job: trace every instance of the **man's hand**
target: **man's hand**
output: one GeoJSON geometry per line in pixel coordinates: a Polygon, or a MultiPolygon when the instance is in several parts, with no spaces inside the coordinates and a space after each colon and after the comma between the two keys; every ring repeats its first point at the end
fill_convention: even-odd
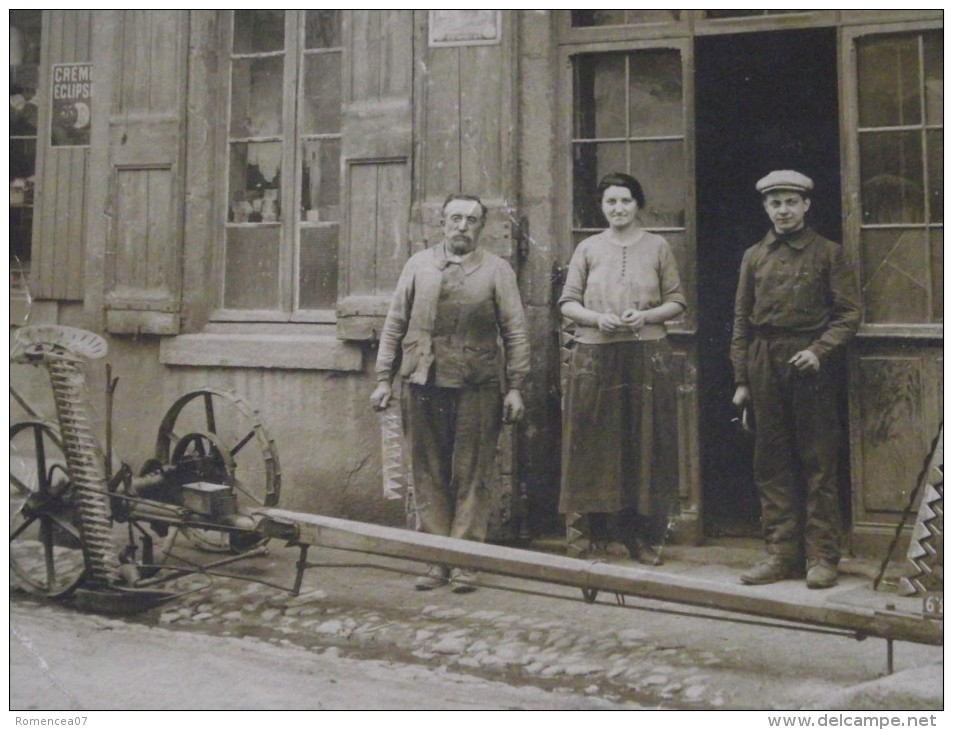
{"type": "Polygon", "coordinates": [[[388,382],[380,382],[370,397],[371,404],[375,411],[382,411],[388,407],[392,393],[392,385],[388,382]]]}
{"type": "Polygon", "coordinates": [[[523,402],[520,391],[515,389],[512,389],[507,392],[503,402],[503,423],[513,423],[521,421],[525,411],[523,402]]]}
{"type": "Polygon", "coordinates": [[[625,326],[621,318],[615,314],[610,312],[599,314],[597,320],[598,328],[602,331],[608,333],[613,333],[625,326]]]}
{"type": "Polygon", "coordinates": [[[820,362],[816,354],[809,350],[803,350],[796,353],[788,362],[793,365],[798,371],[803,373],[810,372],[819,372],[820,368],[820,362]]]}
{"type": "Polygon", "coordinates": [[[749,387],[746,385],[737,385],[734,395],[732,399],[732,403],[736,408],[741,409],[748,403],[750,402],[751,396],[749,387]]]}

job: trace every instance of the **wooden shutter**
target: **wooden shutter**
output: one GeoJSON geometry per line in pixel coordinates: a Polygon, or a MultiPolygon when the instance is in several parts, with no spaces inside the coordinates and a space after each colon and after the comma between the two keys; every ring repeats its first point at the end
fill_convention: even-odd
{"type": "MultiPolygon", "coordinates": [[[[91,11],[45,11],[41,39],[43,50],[38,92],[35,99],[40,102],[37,144],[36,191],[35,199],[37,208],[33,234],[31,277],[34,296],[45,299],[82,300],[84,288],[84,240],[86,216],[86,182],[90,148],[86,146],[50,146],[51,69],[53,64],[87,62],[91,57],[91,11]]],[[[94,94],[97,83],[95,76],[97,70],[94,63],[93,74],[94,94]]],[[[94,114],[100,113],[94,102],[94,114]]]]}
{"type": "Polygon", "coordinates": [[[188,11],[168,10],[106,12],[100,35],[109,47],[104,52],[109,58],[97,88],[111,95],[107,128],[103,130],[108,182],[104,205],[102,269],[106,330],[117,333],[176,334],[179,330],[184,191],[184,136],[189,18],[188,11]]]}
{"type": "Polygon", "coordinates": [[[393,290],[409,252],[408,229],[411,195],[411,170],[413,147],[413,104],[412,97],[414,26],[412,11],[357,10],[345,13],[345,103],[342,136],[342,198],[343,210],[337,317],[338,337],[350,340],[375,339],[381,328],[393,290]]]}

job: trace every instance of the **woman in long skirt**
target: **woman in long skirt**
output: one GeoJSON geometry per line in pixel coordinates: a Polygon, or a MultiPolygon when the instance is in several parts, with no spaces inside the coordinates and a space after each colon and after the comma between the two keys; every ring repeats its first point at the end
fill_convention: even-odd
{"type": "Polygon", "coordinates": [[[637,216],[646,201],[640,183],[630,175],[612,172],[601,180],[597,189],[609,228],[582,241],[574,251],[559,304],[562,315],[576,323],[563,416],[562,479],[559,508],[563,514],[581,513],[588,523],[590,544],[594,551],[604,550],[612,536],[625,545],[633,559],[658,565],[658,553],[650,548],[663,539],[669,513],[676,503],[678,474],[675,387],[671,371],[671,353],[664,323],[680,315],[687,306],[673,253],[665,238],[642,229],[637,216]]]}

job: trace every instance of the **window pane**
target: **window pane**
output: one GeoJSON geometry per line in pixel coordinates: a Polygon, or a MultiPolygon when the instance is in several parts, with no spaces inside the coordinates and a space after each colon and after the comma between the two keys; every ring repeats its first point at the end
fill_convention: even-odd
{"type": "Polygon", "coordinates": [[[338,259],[338,236],[339,226],[302,226],[300,230],[299,295],[299,309],[334,309],[337,295],[338,259]]]}
{"type": "Polygon", "coordinates": [[[340,18],[341,10],[310,10],[306,12],[305,49],[332,48],[341,47],[340,18]]]}
{"type": "Polygon", "coordinates": [[[279,305],[278,267],[280,230],[278,225],[245,227],[228,227],[225,260],[225,279],[224,306],[231,309],[276,309],[279,305]]]}
{"type": "Polygon", "coordinates": [[[580,139],[624,138],[626,131],[625,104],[625,56],[621,54],[579,56],[576,60],[575,109],[575,138],[580,139]]]}
{"type": "Polygon", "coordinates": [[[258,59],[239,59],[233,62],[232,79],[230,136],[237,138],[280,135],[282,131],[283,74],[284,60],[281,56],[258,59]]]}
{"type": "Polygon", "coordinates": [[[903,223],[924,222],[923,164],[920,143],[920,132],[908,132],[866,134],[860,135],[861,175],[861,193],[864,223],[903,223]]]}
{"type": "Polygon", "coordinates": [[[599,180],[605,175],[611,172],[623,172],[627,171],[626,147],[625,143],[599,143],[574,144],[574,173],[573,178],[574,196],[574,227],[604,228],[608,225],[601,211],[601,202],[598,198],[597,187],[599,180]]]}
{"type": "Polygon", "coordinates": [[[575,27],[583,27],[617,25],[621,25],[625,23],[625,11],[621,10],[571,10],[572,25],[575,27]]]}
{"type": "Polygon", "coordinates": [[[933,321],[938,323],[943,322],[943,229],[932,229],[930,233],[931,255],[931,273],[933,312],[933,321]]]}
{"type": "Polygon", "coordinates": [[[683,142],[633,143],[630,150],[631,165],[630,174],[637,178],[641,184],[646,197],[646,208],[638,213],[645,227],[685,227],[685,181],[686,177],[683,142]]]}
{"type": "Polygon", "coordinates": [[[308,54],[305,58],[301,121],[300,134],[321,133],[336,133],[340,131],[341,117],[341,55],[337,53],[308,54]]]}
{"type": "Polygon", "coordinates": [[[233,45],[233,53],[240,54],[271,52],[283,50],[285,45],[284,37],[285,13],[281,10],[236,10],[234,14],[233,45]]]}
{"type": "Polygon", "coordinates": [[[696,310],[694,281],[695,277],[694,259],[689,255],[686,233],[666,231],[661,234],[669,243],[676,260],[680,277],[683,293],[688,300],[687,313],[677,318],[679,322],[691,321],[696,310]]]}
{"type": "Polygon", "coordinates": [[[942,130],[927,131],[927,157],[930,203],[930,223],[943,223],[943,135],[942,130]]]}
{"type": "Polygon", "coordinates": [[[682,12],[678,10],[650,10],[571,10],[572,27],[590,27],[594,26],[651,24],[678,21],[682,12]]]}
{"type": "Polygon", "coordinates": [[[863,301],[866,321],[870,323],[924,323],[929,321],[928,298],[930,285],[925,267],[926,230],[922,229],[894,230],[863,230],[861,242],[863,266],[863,301]]]}
{"type": "Polygon", "coordinates": [[[229,205],[228,222],[239,223],[272,222],[279,219],[281,203],[280,196],[281,144],[277,142],[271,143],[237,143],[230,145],[229,188],[229,205]]]}
{"type": "Polygon", "coordinates": [[[941,32],[924,34],[924,49],[926,96],[926,115],[928,124],[943,124],[943,37],[941,32]]]}
{"type": "Polygon", "coordinates": [[[706,18],[713,19],[741,18],[761,16],[780,15],[807,12],[803,10],[707,10],[705,13],[706,18]]]}
{"type": "Polygon", "coordinates": [[[302,204],[302,219],[312,223],[321,222],[340,222],[340,155],[341,147],[340,140],[332,139],[324,140],[307,140],[303,142],[302,186],[301,196],[302,204]]]}
{"type": "Polygon", "coordinates": [[[11,271],[23,271],[30,260],[33,222],[33,201],[36,165],[38,104],[35,97],[38,85],[42,15],[40,10],[9,10],[10,53],[10,101],[9,134],[10,219],[9,248],[11,271]]]}
{"type": "Polygon", "coordinates": [[[31,247],[33,216],[33,207],[18,207],[11,205],[10,212],[10,223],[9,236],[10,258],[11,265],[15,262],[27,262],[31,260],[31,247]]]}
{"type": "Polygon", "coordinates": [[[657,50],[630,54],[629,101],[629,128],[631,137],[641,137],[680,134],[683,129],[682,94],[682,70],[680,53],[675,50],[657,50]]]}
{"type": "Polygon", "coordinates": [[[626,24],[637,24],[660,23],[679,21],[681,14],[681,10],[629,10],[625,11],[626,24]]]}
{"type": "Polygon", "coordinates": [[[860,40],[858,44],[858,73],[860,126],[865,127],[878,127],[917,124],[921,123],[918,36],[913,35],[903,35],[860,40]]]}
{"type": "Polygon", "coordinates": [[[32,204],[36,154],[36,138],[19,138],[10,140],[10,156],[9,161],[10,183],[10,207],[15,207],[32,204]]]}

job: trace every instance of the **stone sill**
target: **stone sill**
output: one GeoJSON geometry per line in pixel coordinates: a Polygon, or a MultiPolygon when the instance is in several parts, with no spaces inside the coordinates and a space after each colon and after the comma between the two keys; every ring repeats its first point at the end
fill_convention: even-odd
{"type": "Polygon", "coordinates": [[[358,372],[363,370],[363,352],[360,345],[344,342],[331,335],[276,334],[199,333],[165,338],[160,343],[159,360],[163,365],[201,367],[250,368],[358,372]]]}

